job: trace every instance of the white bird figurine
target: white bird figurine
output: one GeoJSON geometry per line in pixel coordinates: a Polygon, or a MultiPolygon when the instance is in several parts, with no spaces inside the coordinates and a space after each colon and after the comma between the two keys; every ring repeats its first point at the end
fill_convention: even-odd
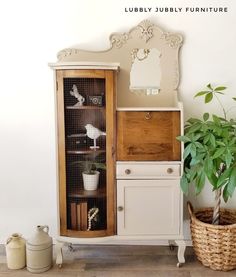
{"type": "Polygon", "coordinates": [[[94,145],[89,147],[92,149],[96,149],[100,147],[96,145],[96,139],[102,135],[106,136],[106,133],[93,126],[92,124],[86,124],[85,126],[87,133],[86,133],[89,138],[94,140],[94,145]]]}
{"type": "Polygon", "coordinates": [[[72,91],[70,91],[70,94],[76,98],[78,102],[74,105],[75,107],[82,106],[83,106],[83,104],[85,100],[85,98],[80,94],[76,85],[74,84],[72,88],[72,91]]]}

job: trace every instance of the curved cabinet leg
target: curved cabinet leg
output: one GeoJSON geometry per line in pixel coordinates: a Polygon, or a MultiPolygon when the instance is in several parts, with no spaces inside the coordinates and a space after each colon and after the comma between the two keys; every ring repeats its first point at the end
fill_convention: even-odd
{"type": "Polygon", "coordinates": [[[178,247],[178,252],[177,257],[178,255],[178,260],[177,267],[181,267],[181,265],[185,263],[185,259],[184,255],[186,247],[185,241],[183,240],[175,240],[176,243],[178,247]]]}
{"type": "Polygon", "coordinates": [[[63,255],[62,248],[64,244],[65,243],[61,242],[57,241],[56,246],[56,265],[60,268],[62,267],[63,261],[63,255]]]}

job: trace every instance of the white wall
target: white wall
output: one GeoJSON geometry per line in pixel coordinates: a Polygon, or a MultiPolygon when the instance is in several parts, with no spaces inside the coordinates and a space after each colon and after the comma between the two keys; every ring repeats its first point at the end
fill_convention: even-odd
{"type": "MultiPolygon", "coordinates": [[[[181,32],[185,39],[181,54],[181,73],[180,96],[184,103],[186,117],[198,115],[207,110],[219,112],[218,107],[215,103],[204,107],[202,100],[193,100],[193,95],[207,83],[228,85],[228,93],[230,97],[236,94],[235,61],[236,37],[235,24],[236,1],[192,0],[179,1],[155,0],[140,1],[126,0],[115,1],[95,0],[86,1],[68,0],[35,1],[27,0],[16,1],[10,0],[1,3],[0,11],[1,41],[0,46],[1,60],[0,69],[1,73],[0,94],[0,242],[4,242],[9,234],[18,231],[28,238],[36,224],[49,224],[51,235],[56,236],[56,180],[54,106],[53,83],[52,71],[48,68],[47,63],[56,61],[56,53],[63,48],[77,44],[81,48],[94,49],[102,49],[109,46],[108,36],[112,32],[126,31],[144,19],[149,19],[169,31],[181,32]],[[227,6],[229,11],[224,14],[204,14],[142,13],[128,14],[124,12],[124,7],[142,6],[160,7],[213,6],[227,6]]],[[[204,195],[199,196],[195,202],[199,205],[209,205],[212,201],[212,195],[209,188],[204,195]]],[[[235,207],[235,197],[227,205],[235,207]]],[[[225,97],[225,102],[228,107],[229,102],[225,97]]],[[[196,200],[192,195],[191,199],[196,200]]]]}

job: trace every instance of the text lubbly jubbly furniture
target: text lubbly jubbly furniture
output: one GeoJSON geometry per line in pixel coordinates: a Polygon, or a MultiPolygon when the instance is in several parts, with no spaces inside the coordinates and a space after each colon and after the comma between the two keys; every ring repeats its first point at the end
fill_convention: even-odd
{"type": "Polygon", "coordinates": [[[113,33],[110,37],[111,47],[107,50],[99,52],[86,51],[73,48],[64,49],[58,53],[58,61],[49,65],[55,72],[55,86],[57,106],[58,180],[58,247],[57,264],[62,265],[61,246],[64,242],[78,244],[157,244],[161,241],[167,241],[171,244],[175,242],[178,247],[178,266],[185,262],[184,258],[185,244],[183,236],[183,198],[179,184],[182,168],[182,146],[175,138],[183,133],[183,114],[182,105],[178,100],[179,69],[178,56],[183,38],[178,34],[165,32],[146,19],[126,33],[113,33]]]}

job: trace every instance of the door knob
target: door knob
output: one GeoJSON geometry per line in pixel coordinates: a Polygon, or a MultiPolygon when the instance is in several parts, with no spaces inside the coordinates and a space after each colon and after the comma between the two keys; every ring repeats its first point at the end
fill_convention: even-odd
{"type": "Polygon", "coordinates": [[[118,208],[118,211],[123,211],[124,210],[123,206],[118,206],[117,210],[118,208]]]}
{"type": "Polygon", "coordinates": [[[172,168],[168,168],[167,171],[168,175],[169,174],[173,173],[173,169],[172,168]]]}
{"type": "Polygon", "coordinates": [[[125,174],[129,175],[131,172],[131,170],[130,169],[126,169],[125,172],[125,174]]]}

